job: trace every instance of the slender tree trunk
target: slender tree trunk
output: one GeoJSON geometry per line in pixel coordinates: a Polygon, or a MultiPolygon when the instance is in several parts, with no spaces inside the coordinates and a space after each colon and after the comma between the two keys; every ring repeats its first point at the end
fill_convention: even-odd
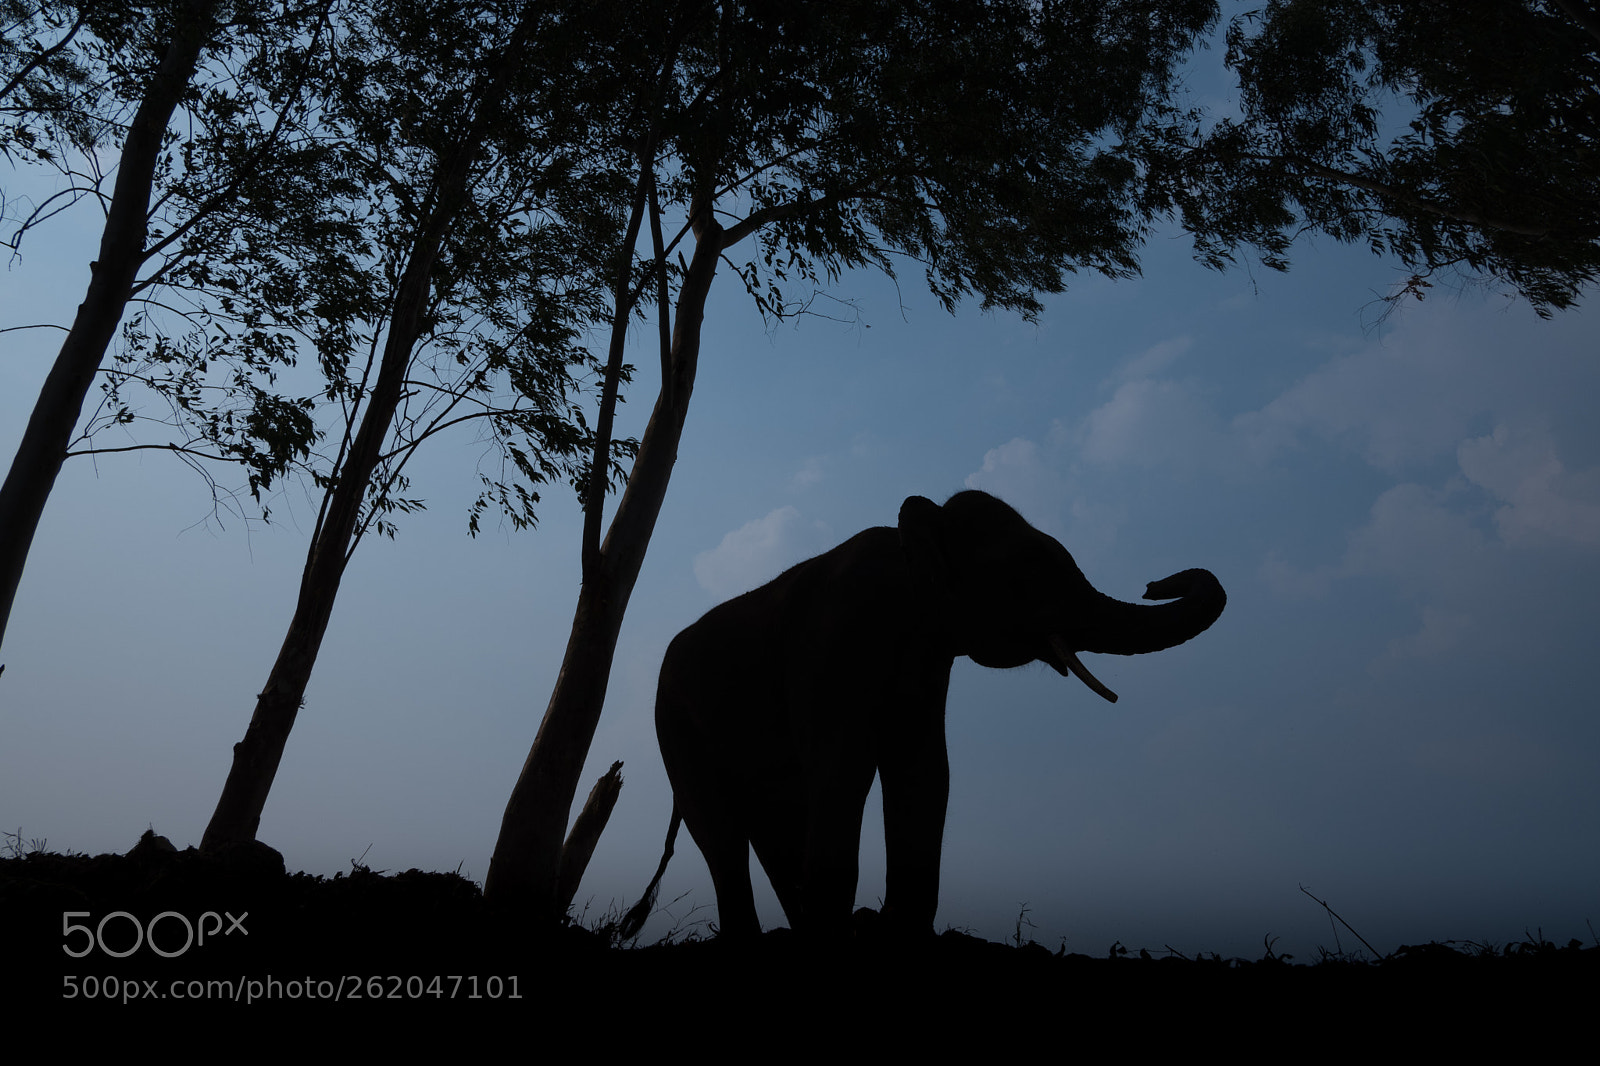
{"type": "Polygon", "coordinates": [[[194,0],[186,6],[124,139],[115,183],[97,260],[91,264],[91,280],[72,326],[45,381],[0,494],[0,642],[3,637],[31,543],[91,385],[131,295],[145,253],[150,199],[165,130],[195,71],[213,27],[214,0],[194,0]]]}
{"type": "Polygon", "coordinates": [[[435,225],[415,243],[397,300],[378,375],[354,441],[330,491],[326,512],[313,538],[292,620],[242,741],[235,745],[233,762],[218,803],[202,838],[202,848],[252,840],[315,664],[348,559],[360,509],[400,399],[405,376],[429,293],[432,268],[444,228],[435,225]]]}
{"type": "Polygon", "coordinates": [[[336,477],[309,551],[294,615],[242,741],[235,745],[232,765],[216,808],[202,838],[202,849],[254,840],[263,809],[312,673],[350,555],[362,505],[403,393],[404,383],[430,298],[433,269],[448,230],[466,196],[473,163],[504,92],[506,80],[520,61],[534,21],[530,4],[480,92],[471,127],[442,164],[434,207],[414,240],[398,289],[378,373],[357,433],[336,477]]]}
{"type": "Polygon", "coordinates": [[[705,304],[724,243],[724,233],[707,211],[677,304],[668,379],[664,380],[627,484],[596,563],[586,569],[566,652],[545,716],[507,806],[485,883],[485,895],[496,905],[513,906],[530,917],[559,920],[564,910],[558,903],[557,888],[563,839],[583,768],[604,701],[618,633],[668,487],[696,375],[705,304]]]}

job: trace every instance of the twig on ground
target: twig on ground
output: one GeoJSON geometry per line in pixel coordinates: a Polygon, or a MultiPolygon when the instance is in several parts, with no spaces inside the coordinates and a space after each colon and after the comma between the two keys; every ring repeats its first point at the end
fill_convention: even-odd
{"type": "Polygon", "coordinates": [[[1375,949],[1358,931],[1332,909],[1326,901],[1318,899],[1308,891],[1302,884],[1299,889],[1310,898],[1324,907],[1328,914],[1335,919],[1360,940],[1367,950],[1373,954],[1374,958],[1381,959],[1386,957],[1375,949]]]}

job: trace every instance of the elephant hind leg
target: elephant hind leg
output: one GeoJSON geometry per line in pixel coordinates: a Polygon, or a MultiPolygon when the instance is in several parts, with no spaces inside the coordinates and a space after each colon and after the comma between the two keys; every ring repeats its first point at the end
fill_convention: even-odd
{"type": "Polygon", "coordinates": [[[675,803],[710,872],[716,894],[721,935],[734,938],[754,938],[761,930],[754,902],[749,863],[750,841],[746,809],[748,799],[727,781],[719,766],[705,755],[705,746],[692,736],[684,743],[671,743],[668,731],[660,730],[658,708],[658,732],[675,803]]]}
{"type": "Polygon", "coordinates": [[[779,797],[766,809],[769,813],[761,824],[753,828],[751,844],[777,896],[792,929],[801,929],[805,926],[804,909],[804,852],[806,836],[806,810],[795,788],[787,797],[779,797]]]}
{"type": "Polygon", "coordinates": [[[711,873],[717,898],[720,935],[732,939],[750,939],[760,935],[761,929],[754,902],[749,866],[749,842],[728,834],[703,842],[697,834],[696,841],[704,856],[711,873]]]}
{"type": "Polygon", "coordinates": [[[750,843],[747,832],[742,825],[730,820],[726,812],[738,809],[736,805],[720,805],[713,799],[708,803],[704,794],[692,798],[679,791],[676,800],[685,822],[710,871],[717,899],[720,933],[726,937],[751,938],[760,935],[761,929],[754,902],[749,863],[750,843]]]}

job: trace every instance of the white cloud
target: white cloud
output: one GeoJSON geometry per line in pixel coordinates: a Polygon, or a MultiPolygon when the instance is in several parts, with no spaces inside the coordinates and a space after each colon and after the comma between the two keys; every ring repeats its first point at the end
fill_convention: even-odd
{"type": "Polygon", "coordinates": [[[693,566],[698,584],[722,600],[760,586],[794,564],[825,549],[832,538],[828,527],[821,522],[805,523],[796,507],[784,506],[727,534],[717,548],[697,554],[693,566]]]}
{"type": "Polygon", "coordinates": [[[1324,566],[1302,571],[1284,559],[1275,551],[1270,551],[1259,569],[1259,576],[1275,594],[1290,600],[1318,598],[1327,594],[1332,579],[1336,576],[1335,568],[1324,566]]]}
{"type": "Polygon", "coordinates": [[[1234,423],[1257,454],[1266,455],[1290,445],[1305,432],[1357,449],[1372,466],[1392,472],[1447,451],[1461,438],[1472,415],[1483,409],[1481,403],[1441,387],[1444,367],[1430,357],[1433,351],[1412,352],[1381,345],[1333,361],[1299,382],[1257,412],[1242,416],[1234,423]]]}
{"type": "Polygon", "coordinates": [[[1292,600],[1325,596],[1334,580],[1372,576],[1388,580],[1411,596],[1431,602],[1440,598],[1473,601],[1472,589],[1482,584],[1482,572],[1496,564],[1492,556],[1493,546],[1468,517],[1445,506],[1451,495],[1413,482],[1391,487],[1374,501],[1366,522],[1350,532],[1343,558],[1336,564],[1301,569],[1271,551],[1259,568],[1259,576],[1276,594],[1292,600]]]}
{"type": "Polygon", "coordinates": [[[1510,545],[1544,536],[1586,545],[1600,545],[1600,467],[1577,474],[1567,474],[1549,430],[1543,426],[1514,428],[1502,423],[1491,434],[1461,442],[1457,452],[1462,473],[1502,502],[1494,517],[1501,536],[1510,545]]]}
{"type": "Polygon", "coordinates": [[[986,452],[981,470],[968,476],[965,481],[966,487],[970,489],[982,488],[984,480],[993,478],[1004,470],[1039,468],[1038,447],[1034,442],[1021,438],[1015,438],[1005,444],[986,452]]]}
{"type": "Polygon", "coordinates": [[[1503,580],[1510,562],[1504,551],[1555,541],[1600,546],[1600,467],[1572,472],[1563,462],[1550,423],[1561,411],[1580,452],[1592,431],[1571,419],[1580,410],[1571,402],[1571,369],[1586,366],[1592,350],[1575,327],[1532,322],[1530,313],[1455,307],[1444,309],[1411,307],[1384,340],[1331,360],[1257,411],[1234,420],[1237,442],[1263,460],[1293,446],[1316,445],[1317,438],[1360,455],[1374,468],[1396,475],[1397,482],[1376,498],[1365,521],[1351,531],[1342,559],[1301,570],[1273,555],[1262,564],[1260,576],[1278,594],[1291,597],[1322,594],[1338,578],[1377,577],[1391,582],[1419,605],[1422,629],[1390,644],[1390,659],[1437,655],[1465,639],[1475,620],[1487,624],[1482,608],[1487,589],[1503,580]]]}
{"type": "Polygon", "coordinates": [[[1007,502],[1038,528],[1059,537],[1060,525],[1058,518],[1066,499],[1066,489],[1061,476],[1048,461],[1036,443],[1022,438],[1014,439],[986,453],[980,470],[968,476],[964,483],[967,489],[981,489],[1007,502]]]}
{"type": "MultiPolygon", "coordinates": [[[[1540,540],[1557,539],[1581,545],[1600,545],[1600,468],[1572,475],[1564,469],[1551,436],[1544,427],[1516,429],[1502,423],[1492,434],[1460,442],[1458,451],[1461,474],[1498,504],[1494,511],[1494,533],[1481,527],[1482,499],[1457,476],[1441,489],[1409,481],[1390,487],[1375,500],[1365,522],[1350,532],[1343,558],[1337,565],[1300,570],[1275,555],[1269,555],[1260,568],[1261,577],[1277,594],[1292,598],[1322,595],[1335,578],[1382,577],[1426,601],[1471,602],[1471,591],[1505,566],[1500,551],[1535,546],[1540,540]]],[[[1425,608],[1423,632],[1394,649],[1395,654],[1418,654],[1460,634],[1462,626],[1446,621],[1466,616],[1446,613],[1430,619],[1425,608]]]]}
{"type": "Polygon", "coordinates": [[[1125,361],[1111,379],[1119,383],[1111,398],[1087,416],[1078,435],[1076,454],[1084,463],[1111,466],[1155,467],[1165,465],[1190,465],[1198,455],[1214,455],[1218,441],[1218,421],[1211,407],[1191,383],[1160,377],[1192,347],[1192,337],[1180,336],[1161,341],[1125,361]]]}
{"type": "Polygon", "coordinates": [[[1118,531],[1128,522],[1128,512],[1125,506],[1092,502],[1076,494],[1070,504],[1070,527],[1066,536],[1057,538],[1070,545],[1081,565],[1092,559],[1098,559],[1101,554],[1116,544],[1118,531]]]}
{"type": "Polygon", "coordinates": [[[1332,441],[1360,454],[1373,467],[1396,475],[1449,455],[1489,416],[1501,421],[1522,410],[1545,407],[1548,371],[1578,359],[1578,346],[1549,323],[1531,321],[1531,312],[1427,305],[1405,307],[1389,334],[1353,353],[1330,360],[1257,411],[1236,417],[1233,428],[1247,448],[1262,460],[1310,435],[1332,441]],[[1528,351],[1529,344],[1550,344],[1549,350],[1528,351]]]}
{"type": "Polygon", "coordinates": [[[1124,382],[1135,381],[1156,376],[1174,363],[1191,348],[1193,339],[1188,336],[1181,336],[1163,341],[1128,359],[1120,369],[1117,377],[1124,382]]]}
{"type": "Polygon", "coordinates": [[[1474,583],[1474,571],[1483,564],[1487,541],[1465,516],[1444,506],[1448,494],[1410,482],[1387,489],[1374,503],[1367,523],[1352,533],[1342,568],[1343,576],[1384,576],[1398,579],[1403,586],[1433,589],[1474,583]]]}
{"type": "Polygon", "coordinates": [[[1033,525],[1070,547],[1081,563],[1097,551],[1115,543],[1118,531],[1129,518],[1125,506],[1095,502],[1086,497],[1077,479],[1077,472],[1062,457],[1074,447],[1063,424],[1056,422],[1043,445],[1018,437],[986,453],[981,468],[965,479],[965,488],[986,491],[1009,503],[1033,525]]]}
{"type": "Polygon", "coordinates": [[[1391,640],[1388,646],[1388,654],[1391,659],[1428,658],[1440,656],[1453,650],[1472,627],[1471,618],[1465,614],[1430,606],[1422,609],[1422,629],[1417,633],[1391,640]]]}
{"type": "Polygon", "coordinates": [[[1089,414],[1080,453],[1085,463],[1147,467],[1167,465],[1189,466],[1198,458],[1215,454],[1217,443],[1216,420],[1208,404],[1188,385],[1176,381],[1146,379],[1122,384],[1109,401],[1089,414]]]}
{"type": "Polygon", "coordinates": [[[803,489],[811,487],[821,482],[824,476],[822,466],[822,460],[818,457],[812,457],[805,460],[800,469],[792,475],[791,484],[795,489],[803,489]]]}

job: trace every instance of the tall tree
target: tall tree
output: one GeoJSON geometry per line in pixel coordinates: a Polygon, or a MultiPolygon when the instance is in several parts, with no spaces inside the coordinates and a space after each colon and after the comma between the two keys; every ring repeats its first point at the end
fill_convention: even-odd
{"type": "Polygon", "coordinates": [[[256,494],[307,452],[316,437],[308,401],[287,401],[267,389],[277,368],[294,360],[295,332],[304,326],[307,308],[276,301],[289,317],[238,318],[227,300],[188,312],[190,338],[176,343],[140,314],[126,324],[125,346],[108,365],[107,352],[128,308],[160,289],[179,293],[199,280],[239,294],[284,286],[303,263],[344,253],[348,230],[318,212],[299,210],[312,195],[342,182],[327,166],[323,147],[307,141],[305,83],[310,61],[321,51],[328,1],[275,3],[258,0],[166,0],[160,3],[46,3],[6,5],[7,43],[0,51],[0,151],[12,159],[55,167],[68,181],[65,189],[15,216],[11,244],[73,199],[98,199],[106,219],[87,291],[43,386],[0,492],[0,639],[3,634],[35,531],[97,373],[107,382],[109,416],[101,424],[127,424],[138,417],[123,391],[141,382],[166,399],[186,438],[157,445],[194,457],[245,463],[256,494]],[[101,161],[107,150],[116,152],[115,178],[108,197],[101,161]],[[207,377],[208,363],[232,367],[220,376],[207,377]]]}
{"type": "MultiPolygon", "coordinates": [[[[538,483],[557,476],[583,482],[590,439],[576,408],[577,376],[592,360],[578,341],[586,321],[602,310],[589,250],[616,244],[614,216],[586,208],[612,194],[607,168],[592,172],[585,157],[593,140],[576,81],[561,70],[568,34],[557,5],[489,0],[473,4],[418,0],[371,5],[338,36],[338,76],[325,85],[318,119],[362,184],[350,206],[375,252],[367,269],[347,263],[337,289],[371,288],[388,295],[359,330],[370,355],[345,378],[330,374],[330,392],[345,406],[345,428],[330,466],[318,474],[324,492],[293,615],[203,838],[204,848],[252,842],[314,666],[350,556],[366,531],[393,532],[384,515],[421,504],[404,498],[404,464],[422,440],[464,419],[485,417],[503,439],[516,475],[504,481],[485,480],[485,498],[499,501],[519,526],[533,522],[538,483]]],[[[596,482],[603,491],[613,466],[605,462],[596,482]]]]}
{"type": "Polygon", "coordinates": [[[1216,17],[1212,2],[922,3],[685,2],[668,11],[622,3],[597,4],[589,77],[632,98],[616,142],[635,158],[629,225],[618,251],[612,339],[592,464],[604,468],[626,324],[640,300],[655,302],[662,384],[623,494],[602,540],[601,498],[592,488],[585,502],[582,585],[563,664],[538,733],[507,807],[485,887],[491,900],[556,918],[562,837],[605,695],[617,635],[666,492],[694,386],[706,300],[720,264],[744,241],[756,240],[752,257],[734,269],[764,312],[793,312],[791,283],[807,287],[867,264],[895,275],[897,261],[916,264],[947,308],[972,293],[986,306],[1037,314],[1040,294],[1061,291],[1066,273],[1086,268],[1118,278],[1136,273],[1135,252],[1155,212],[1143,182],[1187,120],[1169,102],[1178,63],[1216,17]],[[647,224],[650,250],[635,259],[647,224]]]}

